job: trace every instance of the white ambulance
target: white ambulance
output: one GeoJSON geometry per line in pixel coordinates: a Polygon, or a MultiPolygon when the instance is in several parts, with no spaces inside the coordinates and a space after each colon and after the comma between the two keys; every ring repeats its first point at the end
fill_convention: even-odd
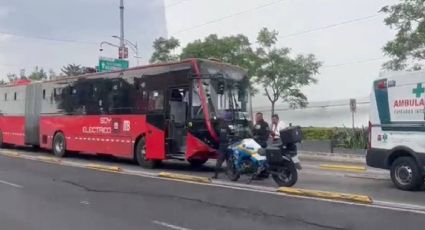
{"type": "Polygon", "coordinates": [[[366,159],[367,165],[378,168],[389,169],[393,183],[400,189],[405,190],[417,190],[424,184],[425,172],[425,71],[419,71],[415,72],[396,72],[381,74],[381,78],[374,82],[371,97],[370,119],[369,126],[369,144],[366,159]]]}

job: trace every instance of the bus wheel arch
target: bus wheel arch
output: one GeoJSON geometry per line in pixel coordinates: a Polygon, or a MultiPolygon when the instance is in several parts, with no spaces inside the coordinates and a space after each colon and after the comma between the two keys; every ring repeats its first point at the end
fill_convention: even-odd
{"type": "Polygon", "coordinates": [[[190,158],[186,160],[190,163],[191,167],[196,168],[198,168],[204,165],[208,160],[208,158],[190,158]]]}
{"type": "Polygon", "coordinates": [[[52,143],[52,151],[55,156],[60,157],[64,157],[66,154],[66,138],[64,134],[61,130],[56,130],[53,136],[52,143]]]}
{"type": "Polygon", "coordinates": [[[1,129],[0,130],[0,147],[4,147],[3,140],[3,133],[1,129]]]}
{"type": "Polygon", "coordinates": [[[424,181],[424,177],[420,169],[419,164],[415,156],[411,151],[404,149],[400,149],[393,152],[389,157],[388,161],[388,165],[390,169],[391,178],[396,187],[402,190],[413,191],[419,189],[423,185],[424,181]]]}
{"type": "Polygon", "coordinates": [[[159,165],[161,161],[159,160],[150,160],[146,159],[146,137],[144,133],[136,138],[134,150],[134,158],[135,160],[141,167],[150,169],[155,168],[159,165]]]}

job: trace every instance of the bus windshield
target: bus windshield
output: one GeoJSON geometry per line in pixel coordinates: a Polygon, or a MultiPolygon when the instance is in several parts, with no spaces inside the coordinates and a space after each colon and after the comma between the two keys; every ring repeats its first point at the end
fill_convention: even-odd
{"type": "MultiPolygon", "coordinates": [[[[245,72],[238,68],[225,65],[215,65],[211,63],[203,63],[201,66],[202,73],[201,78],[202,87],[205,93],[209,113],[211,118],[220,118],[225,111],[232,111],[237,115],[236,119],[249,119],[248,115],[250,103],[249,83],[245,72]]],[[[195,79],[194,85],[193,102],[198,100],[194,99],[200,97],[196,92],[199,87],[199,81],[195,79]]]]}

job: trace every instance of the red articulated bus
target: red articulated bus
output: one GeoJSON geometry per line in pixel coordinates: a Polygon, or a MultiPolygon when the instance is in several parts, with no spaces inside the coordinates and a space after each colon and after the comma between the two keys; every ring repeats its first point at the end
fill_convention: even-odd
{"type": "Polygon", "coordinates": [[[21,83],[0,88],[0,145],[35,146],[50,150],[59,157],[76,152],[107,155],[136,160],[142,167],[153,167],[162,160],[171,159],[186,160],[194,165],[202,165],[210,158],[215,158],[218,145],[218,136],[217,125],[224,111],[232,110],[237,116],[233,117],[238,127],[247,127],[250,123],[250,105],[249,82],[245,71],[240,68],[211,60],[190,59],[179,62],[137,67],[125,70],[105,73],[96,73],[50,81],[21,83]]]}

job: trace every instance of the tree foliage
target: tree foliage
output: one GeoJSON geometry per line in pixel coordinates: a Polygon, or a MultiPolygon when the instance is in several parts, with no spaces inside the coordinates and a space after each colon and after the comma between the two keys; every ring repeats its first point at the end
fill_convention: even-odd
{"type": "Polygon", "coordinates": [[[151,57],[150,62],[151,63],[161,63],[173,61],[177,61],[179,58],[179,56],[173,54],[173,51],[180,46],[180,42],[176,38],[172,37],[168,39],[161,37],[157,39],[156,39],[153,44],[154,51],[151,57]]]}
{"type": "Polygon", "coordinates": [[[7,73],[7,78],[9,82],[9,83],[14,82],[18,80],[18,76],[16,74],[10,73],[8,75],[7,73]]]}
{"type": "Polygon", "coordinates": [[[80,65],[73,64],[69,64],[61,68],[62,73],[66,75],[67,76],[77,76],[81,75],[85,73],[84,69],[85,68],[80,65]]]}
{"type": "Polygon", "coordinates": [[[207,59],[210,58],[217,59],[224,62],[239,66],[248,70],[250,76],[252,75],[255,68],[255,55],[252,48],[249,40],[246,36],[241,34],[234,36],[229,36],[220,38],[215,34],[211,34],[203,40],[195,40],[194,42],[190,43],[182,50],[182,54],[180,55],[182,59],[189,58],[203,58],[207,59]]]}
{"type": "Polygon", "coordinates": [[[264,90],[264,93],[271,103],[271,111],[274,115],[275,103],[280,99],[287,103],[292,107],[305,107],[307,104],[307,97],[301,92],[301,88],[317,82],[317,80],[313,76],[318,73],[321,63],[317,61],[314,55],[310,54],[306,56],[300,55],[293,57],[292,56],[289,48],[278,48],[276,45],[278,33],[275,31],[271,31],[264,27],[259,33],[257,39],[259,46],[256,51],[258,63],[256,75],[256,82],[261,85],[264,90]]]}
{"type": "Polygon", "coordinates": [[[217,59],[221,61],[242,67],[248,71],[248,76],[251,77],[251,92],[255,92],[254,84],[260,84],[264,90],[264,94],[268,97],[272,105],[272,113],[274,113],[274,107],[276,102],[280,99],[289,103],[292,107],[305,106],[307,102],[307,98],[301,91],[301,87],[317,82],[313,76],[317,73],[321,63],[317,61],[314,55],[299,55],[293,58],[288,48],[278,48],[276,44],[278,32],[274,31],[270,31],[265,28],[258,34],[257,42],[260,47],[255,49],[246,36],[241,34],[233,36],[219,37],[215,34],[211,34],[203,40],[199,39],[192,42],[183,47],[180,55],[172,55],[173,50],[177,48],[180,44],[178,40],[174,38],[167,39],[163,38],[156,39],[153,46],[154,50],[150,63],[159,63],[177,60],[180,56],[180,59],[193,58],[217,59]]]}
{"type": "Polygon", "coordinates": [[[399,70],[407,68],[420,69],[425,59],[425,0],[404,0],[401,2],[391,6],[385,6],[380,10],[388,15],[387,16],[384,21],[386,25],[390,26],[390,28],[395,29],[397,32],[395,39],[386,44],[383,49],[386,54],[392,57],[392,60],[384,64],[384,68],[394,70],[399,70]]]}
{"type": "Polygon", "coordinates": [[[34,81],[38,81],[47,79],[47,74],[44,70],[43,68],[39,68],[37,65],[34,70],[28,77],[28,79],[34,81]]]}

